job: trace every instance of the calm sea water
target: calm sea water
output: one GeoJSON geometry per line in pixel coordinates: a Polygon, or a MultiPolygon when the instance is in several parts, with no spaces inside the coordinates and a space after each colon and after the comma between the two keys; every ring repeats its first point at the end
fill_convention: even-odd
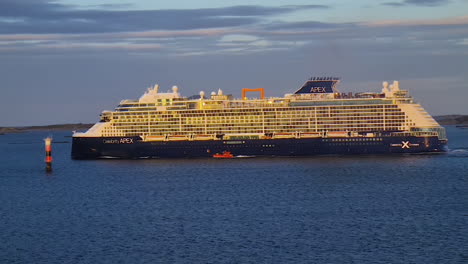
{"type": "Polygon", "coordinates": [[[54,172],[45,174],[43,138],[50,134],[46,132],[0,135],[0,263],[468,263],[468,129],[448,127],[450,153],[440,155],[362,156],[340,156],[293,158],[262,158],[223,160],[202,159],[176,160],[116,160],[76,161],[70,159],[70,133],[53,132],[54,172]]]}

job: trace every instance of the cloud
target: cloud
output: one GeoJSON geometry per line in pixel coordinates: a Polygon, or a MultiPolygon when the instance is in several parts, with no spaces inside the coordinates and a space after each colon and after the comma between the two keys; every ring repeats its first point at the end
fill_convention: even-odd
{"type": "Polygon", "coordinates": [[[117,4],[115,3],[113,4],[102,4],[88,5],[84,6],[84,8],[88,8],[105,9],[126,9],[134,7],[134,5],[129,3],[121,3],[117,4]]]}
{"type": "Polygon", "coordinates": [[[446,5],[450,3],[450,0],[405,0],[402,2],[389,2],[383,3],[383,5],[399,7],[400,6],[412,5],[421,6],[435,7],[436,6],[446,5]]]}
{"type": "Polygon", "coordinates": [[[107,52],[130,51],[145,54],[149,52],[153,55],[183,55],[198,56],[210,54],[230,54],[263,53],[274,51],[299,49],[306,46],[317,46],[325,43],[331,47],[336,47],[339,54],[342,45],[351,46],[357,49],[367,48],[369,53],[378,52],[389,52],[395,48],[395,43],[399,43],[399,51],[409,53],[425,53],[429,52],[433,54],[454,53],[467,54],[462,49],[467,46],[462,44],[468,37],[468,16],[446,19],[420,20],[397,20],[360,23],[322,23],[313,21],[293,22],[277,22],[270,24],[259,24],[249,27],[237,27],[179,30],[159,30],[127,32],[72,34],[14,34],[0,35],[0,53],[11,55],[28,56],[35,54],[63,54],[72,52],[77,53],[107,52]]]}
{"type": "MultiPolygon", "coordinates": [[[[181,49],[185,46],[194,46],[195,51],[191,50],[191,54],[202,54],[206,48],[219,47],[216,42],[226,36],[251,35],[259,32],[270,31],[261,24],[270,17],[308,9],[326,9],[330,7],[323,5],[290,5],[274,7],[256,6],[234,6],[219,8],[212,8],[177,10],[104,10],[98,8],[107,6],[91,6],[95,9],[84,9],[47,0],[5,0],[0,3],[0,52],[34,52],[59,53],[84,50],[109,51],[134,49],[135,51],[158,50],[168,47],[174,53],[178,53],[177,49],[181,49]]],[[[266,47],[275,48],[269,40],[264,38],[259,38],[254,41],[249,41],[249,46],[251,51],[266,47]]],[[[293,25],[288,28],[298,27],[300,25],[293,25]]],[[[110,8],[125,7],[118,5],[110,8]]],[[[215,53],[214,49],[207,52],[215,53]]]]}
{"type": "Polygon", "coordinates": [[[220,42],[250,42],[259,40],[259,38],[255,36],[251,35],[239,34],[230,34],[223,36],[220,40],[220,42]]]}
{"type": "Polygon", "coordinates": [[[301,30],[307,29],[305,30],[318,29],[330,29],[341,28],[345,26],[351,26],[354,24],[348,23],[328,23],[316,21],[301,21],[299,22],[288,22],[290,23],[280,22],[272,23],[266,26],[267,29],[276,30],[303,29],[301,30]]]}
{"type": "Polygon", "coordinates": [[[381,4],[384,5],[397,7],[404,6],[405,4],[401,2],[388,2],[381,4]]]}
{"type": "Polygon", "coordinates": [[[403,2],[409,5],[413,5],[430,6],[436,6],[448,4],[451,1],[447,0],[406,0],[403,2]]]}
{"type": "Polygon", "coordinates": [[[163,31],[126,32],[118,33],[89,34],[18,34],[0,35],[0,54],[11,56],[25,56],[51,54],[59,54],[81,53],[85,55],[93,54],[97,52],[102,53],[128,52],[139,53],[146,53],[151,51],[154,55],[164,50],[165,53],[176,53],[185,46],[193,46],[201,49],[210,43],[209,39],[215,39],[227,34],[235,34],[237,31],[226,29],[202,29],[204,30],[163,31]]]}
{"type": "Polygon", "coordinates": [[[369,22],[362,23],[363,25],[372,26],[421,26],[434,25],[432,26],[439,25],[468,25],[468,16],[463,16],[459,17],[455,17],[439,19],[430,19],[408,20],[384,20],[369,22]]]}
{"type": "Polygon", "coordinates": [[[449,53],[460,52],[460,47],[467,47],[463,44],[468,37],[468,16],[443,19],[409,20],[385,20],[359,23],[355,22],[329,23],[314,20],[289,22],[278,20],[278,14],[285,14],[304,8],[325,9],[330,7],[317,5],[269,7],[257,6],[239,6],[186,10],[145,10],[141,11],[101,10],[82,10],[44,0],[23,0],[19,1],[5,0],[0,5],[0,33],[0,54],[5,55],[29,56],[35,54],[53,54],[107,52],[131,51],[136,54],[199,56],[209,54],[267,53],[272,51],[300,49],[307,46],[312,47],[325,43],[331,47],[347,45],[360,49],[365,46],[370,51],[387,52],[397,43],[404,43],[400,49],[406,52],[430,52],[425,47],[434,47],[433,53],[449,53]],[[2,7],[11,7],[13,15],[19,7],[26,9],[23,16],[13,16],[2,7]],[[27,4],[34,6],[28,10],[27,4]],[[10,25],[2,28],[2,23],[10,25]],[[66,14],[66,19],[59,18],[66,14]]]}
{"type": "Polygon", "coordinates": [[[219,8],[188,9],[182,10],[130,10],[78,9],[73,6],[56,3],[48,0],[1,0],[0,5],[0,34],[19,34],[34,33],[38,34],[57,33],[101,33],[158,30],[184,30],[242,26],[258,23],[261,19],[269,16],[290,13],[298,10],[311,9],[323,9],[328,7],[323,5],[304,5],[300,6],[294,5],[274,7],[256,6],[235,6],[219,8]]]}

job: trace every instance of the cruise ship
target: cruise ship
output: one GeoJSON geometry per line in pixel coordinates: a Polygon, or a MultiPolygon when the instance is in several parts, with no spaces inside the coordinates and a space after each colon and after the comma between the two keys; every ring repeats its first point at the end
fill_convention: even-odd
{"type": "Polygon", "coordinates": [[[338,90],[339,78],[333,77],[312,77],[293,93],[280,97],[266,98],[264,88],[242,89],[242,98],[236,99],[220,90],[207,94],[202,91],[197,96],[182,97],[177,86],[173,86],[171,92],[160,92],[158,85],[151,87],[137,100],[124,100],[112,111],[103,111],[98,122],[87,131],[73,133],[72,154],[73,159],[119,158],[133,159],[138,158],[229,157],[274,156],[300,156],[338,154],[372,154],[446,152],[447,139],[445,131],[410,95],[407,90],[402,90],[398,81],[392,83],[384,82],[381,93],[343,93],[338,90]],[[250,97],[253,93],[257,98],[250,97]]]}

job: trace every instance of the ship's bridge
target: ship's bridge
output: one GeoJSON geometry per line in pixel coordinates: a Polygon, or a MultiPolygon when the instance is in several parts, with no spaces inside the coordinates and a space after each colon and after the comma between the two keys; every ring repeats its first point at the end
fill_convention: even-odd
{"type": "Polygon", "coordinates": [[[139,98],[138,102],[141,103],[153,103],[157,101],[159,99],[166,99],[164,100],[170,99],[181,98],[181,96],[179,92],[179,88],[177,86],[173,86],[172,88],[172,92],[162,93],[159,92],[159,85],[157,84],[152,87],[148,88],[146,92],[139,98]]]}

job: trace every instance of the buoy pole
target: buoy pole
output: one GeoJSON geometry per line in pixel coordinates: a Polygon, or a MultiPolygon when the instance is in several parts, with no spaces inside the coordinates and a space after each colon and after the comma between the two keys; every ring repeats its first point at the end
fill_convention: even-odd
{"type": "Polygon", "coordinates": [[[52,138],[50,137],[48,137],[44,139],[45,143],[45,148],[46,156],[45,160],[46,164],[46,172],[51,172],[52,170],[52,138]]]}

